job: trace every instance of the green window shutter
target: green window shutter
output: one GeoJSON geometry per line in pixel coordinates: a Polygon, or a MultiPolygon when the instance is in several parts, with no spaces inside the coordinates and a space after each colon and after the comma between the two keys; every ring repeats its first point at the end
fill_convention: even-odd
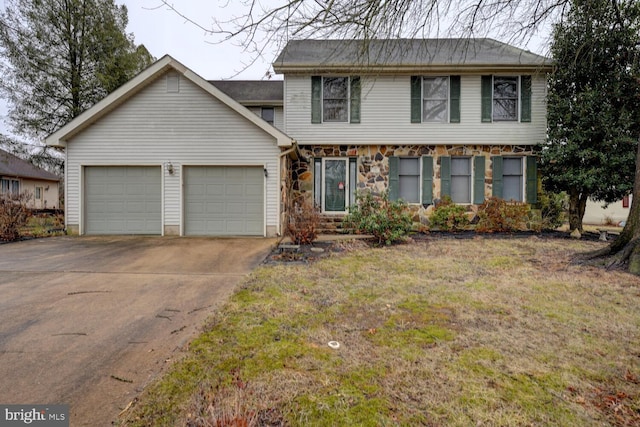
{"type": "Polygon", "coordinates": [[[429,156],[422,156],[422,205],[429,205],[433,203],[433,157],[429,156]]]}
{"type": "Polygon", "coordinates": [[[460,101],[461,85],[460,76],[450,76],[450,123],[460,123],[460,101]]]}
{"type": "Polygon", "coordinates": [[[441,190],[441,198],[451,195],[451,158],[448,156],[440,156],[440,168],[441,190]]]}
{"type": "Polygon", "coordinates": [[[492,183],[493,181],[492,189],[492,195],[495,197],[502,198],[503,192],[503,156],[494,156],[491,158],[492,162],[492,183]]]}
{"type": "Polygon", "coordinates": [[[322,123],[322,76],[311,76],[311,84],[312,88],[311,92],[311,123],[322,123]]]}
{"type": "Polygon", "coordinates": [[[388,192],[389,200],[394,201],[398,199],[399,195],[399,158],[394,156],[388,158],[389,164],[389,185],[388,192]]]}
{"type": "Polygon", "coordinates": [[[410,84],[411,94],[411,123],[422,123],[422,76],[411,76],[410,84]]]}
{"type": "Polygon", "coordinates": [[[481,78],[481,122],[492,122],[492,100],[493,90],[492,75],[482,75],[481,78]]]}
{"type": "Polygon", "coordinates": [[[361,99],[361,80],[359,76],[352,76],[350,79],[350,123],[360,123],[361,99]]]}
{"type": "Polygon", "coordinates": [[[538,187],[537,170],[537,160],[535,156],[526,156],[526,201],[531,204],[537,203],[537,191],[538,187]]]}
{"type": "Polygon", "coordinates": [[[531,97],[532,79],[531,75],[522,75],[521,78],[521,122],[531,122],[531,97]]]}
{"type": "Polygon", "coordinates": [[[473,204],[481,204],[484,202],[485,198],[484,190],[485,186],[485,156],[478,156],[474,158],[474,189],[473,204]]]}

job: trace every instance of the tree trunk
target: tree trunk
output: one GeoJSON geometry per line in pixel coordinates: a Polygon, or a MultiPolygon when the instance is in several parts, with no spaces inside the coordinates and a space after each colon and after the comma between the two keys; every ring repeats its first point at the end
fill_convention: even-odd
{"type": "Polygon", "coordinates": [[[618,238],[605,250],[594,253],[595,256],[613,256],[613,261],[609,264],[610,266],[621,265],[628,263],[627,269],[631,274],[640,275],[640,173],[640,144],[639,142],[636,157],[636,165],[632,201],[628,217],[623,230],[618,238]]]}
{"type": "Polygon", "coordinates": [[[582,222],[584,216],[586,205],[587,200],[589,195],[584,193],[580,193],[577,189],[573,188],[569,192],[569,221],[570,231],[579,230],[582,234],[583,230],[584,232],[582,222]]]}

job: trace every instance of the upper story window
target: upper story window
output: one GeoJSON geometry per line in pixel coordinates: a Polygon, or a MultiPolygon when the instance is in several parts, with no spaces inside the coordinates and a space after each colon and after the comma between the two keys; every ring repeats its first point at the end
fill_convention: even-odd
{"type": "Polygon", "coordinates": [[[510,76],[497,76],[487,75],[481,77],[481,122],[487,122],[510,121],[531,122],[532,114],[532,75],[510,76]]]}
{"type": "Polygon", "coordinates": [[[448,115],[449,105],[449,77],[423,77],[423,99],[422,118],[423,122],[435,122],[444,123],[448,122],[449,114],[448,115]]]}
{"type": "Polygon", "coordinates": [[[493,121],[514,121],[518,120],[518,77],[494,76],[493,83],[493,121]]]}
{"type": "Polygon", "coordinates": [[[312,76],[311,79],[311,123],[337,122],[360,123],[360,77],[356,76],[312,76]]]}
{"type": "Polygon", "coordinates": [[[410,81],[411,103],[411,123],[460,123],[460,99],[461,83],[460,76],[453,76],[411,76],[410,81]]]}
{"type": "Polygon", "coordinates": [[[348,122],[349,98],[349,94],[348,77],[323,77],[323,121],[328,122],[348,122]]]}
{"type": "Polygon", "coordinates": [[[270,107],[265,107],[261,108],[261,118],[264,120],[268,123],[272,125],[274,124],[275,112],[274,108],[270,107]]]}

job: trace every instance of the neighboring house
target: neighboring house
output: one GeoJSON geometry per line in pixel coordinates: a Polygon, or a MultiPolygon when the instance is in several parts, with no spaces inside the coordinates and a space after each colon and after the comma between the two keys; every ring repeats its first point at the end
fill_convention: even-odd
{"type": "Polygon", "coordinates": [[[605,203],[588,200],[586,205],[585,212],[582,223],[596,225],[608,225],[615,224],[617,225],[627,220],[629,213],[632,199],[632,195],[623,197],[623,199],[610,204],[605,207],[605,203]]]}
{"type": "Polygon", "coordinates": [[[355,201],[356,191],[389,191],[391,198],[404,198],[422,219],[436,200],[446,195],[472,210],[490,195],[525,202],[536,202],[537,174],[534,146],[544,140],[546,131],[545,75],[552,68],[546,58],[489,39],[375,40],[366,45],[365,56],[360,41],[309,40],[289,42],[273,65],[276,72],[284,75],[284,81],[206,81],[167,55],[47,139],[46,144],[66,148],[66,221],[69,231],[84,234],[280,235],[290,197],[302,196],[313,202],[327,215],[342,216],[355,201]]]}
{"type": "Polygon", "coordinates": [[[454,202],[467,205],[471,211],[490,196],[530,203],[536,202],[537,174],[534,146],[546,139],[546,73],[552,69],[547,58],[489,39],[434,39],[430,40],[372,40],[363,51],[362,41],[304,40],[289,42],[272,66],[277,73],[284,74],[284,131],[295,137],[304,157],[313,160],[293,162],[293,188],[313,199],[325,214],[342,214],[354,203],[356,191],[369,190],[379,193],[388,189],[391,199],[402,198],[413,206],[423,220],[436,200],[448,194],[454,202]]]}
{"type": "Polygon", "coordinates": [[[54,174],[33,165],[33,164],[3,150],[0,150],[0,194],[19,194],[25,192],[29,194],[29,199],[26,207],[33,209],[59,209],[59,191],[58,186],[60,179],[54,174]]]}

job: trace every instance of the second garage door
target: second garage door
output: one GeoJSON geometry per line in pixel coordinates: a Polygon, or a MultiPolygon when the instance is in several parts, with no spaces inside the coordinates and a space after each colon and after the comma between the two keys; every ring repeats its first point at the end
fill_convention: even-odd
{"type": "Polygon", "coordinates": [[[241,235],[262,236],[264,232],[264,173],[262,167],[204,166],[190,166],[184,168],[184,234],[189,235],[210,235],[214,236],[241,235]]]}

